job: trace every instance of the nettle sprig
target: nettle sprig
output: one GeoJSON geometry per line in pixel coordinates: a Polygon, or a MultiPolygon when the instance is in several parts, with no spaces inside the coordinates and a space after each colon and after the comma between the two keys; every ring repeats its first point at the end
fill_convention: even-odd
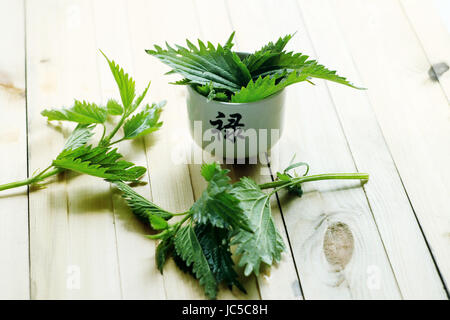
{"type": "Polygon", "coordinates": [[[293,35],[287,35],[278,39],[275,43],[270,42],[254,53],[246,54],[232,51],[234,31],[230,36],[225,45],[219,45],[215,46],[209,42],[205,43],[198,39],[198,46],[186,39],[187,48],[179,45],[175,48],[166,43],[167,50],[155,44],[154,50],[146,50],[147,53],[154,56],[173,69],[167,73],[178,73],[185,78],[173,83],[180,85],[190,85],[198,92],[211,100],[225,101],[236,103],[246,103],[261,100],[282,90],[292,84],[305,81],[312,83],[312,79],[324,79],[359,89],[344,78],[337,75],[335,71],[330,70],[321,65],[316,61],[301,53],[287,52],[285,47],[293,35]]]}
{"type": "Polygon", "coordinates": [[[179,268],[195,277],[204,288],[205,294],[210,298],[216,298],[220,284],[226,284],[230,289],[235,286],[245,293],[244,287],[238,280],[238,275],[235,270],[232,254],[238,257],[238,266],[243,268],[245,277],[253,273],[258,275],[262,265],[270,265],[281,260],[281,254],[286,248],[282,238],[274,223],[271,213],[270,199],[276,192],[285,189],[298,196],[302,195],[301,184],[311,181],[338,179],[359,179],[366,180],[370,177],[364,173],[337,173],[313,175],[306,175],[309,168],[307,164],[301,162],[291,164],[281,173],[277,173],[278,178],[273,182],[259,184],[247,177],[241,178],[239,182],[232,184],[228,174],[230,170],[223,170],[218,163],[204,164],[201,168],[201,173],[208,184],[201,196],[188,211],[180,213],[171,213],[161,208],[139,195],[123,182],[117,181],[115,183],[135,215],[142,221],[158,232],[147,237],[159,241],[156,251],[156,264],[162,274],[167,258],[171,255],[179,268]],[[300,166],[306,166],[307,170],[303,176],[291,175],[290,171],[300,166]],[[177,222],[169,223],[170,219],[181,216],[177,222]],[[272,189],[264,193],[263,189],[272,189]],[[232,253],[231,246],[236,247],[232,253]]]}
{"type": "Polygon", "coordinates": [[[111,146],[124,140],[136,139],[159,129],[162,124],[159,120],[165,101],[159,103],[147,104],[136,113],[148,91],[150,82],[140,95],[136,97],[135,82],[128,74],[113,61],[109,60],[103,52],[117,84],[120,93],[121,103],[113,99],[109,100],[105,106],[98,105],[90,102],[75,100],[73,107],[58,109],[45,110],[40,113],[50,121],[66,121],[78,123],[68,138],[63,149],[47,168],[36,173],[30,178],[20,181],[0,185],[0,191],[27,185],[36,185],[50,177],[66,170],[71,170],[79,173],[91,175],[112,181],[118,180],[122,181],[135,182],[146,172],[146,168],[134,165],[133,163],[121,160],[122,156],[111,146]],[[96,145],[86,145],[93,135],[93,131],[97,125],[103,126],[102,136],[96,145]],[[109,117],[120,117],[116,125],[108,132],[106,124],[109,117]],[[121,128],[123,128],[123,136],[115,141],[114,137],[121,128]]]}

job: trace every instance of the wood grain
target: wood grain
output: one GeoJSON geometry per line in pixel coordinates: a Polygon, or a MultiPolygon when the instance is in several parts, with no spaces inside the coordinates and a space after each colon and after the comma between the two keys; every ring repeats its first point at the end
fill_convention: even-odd
{"type": "MultiPolygon", "coordinates": [[[[275,196],[271,200],[272,208],[272,213],[276,225],[282,236],[287,248],[283,254],[281,262],[272,266],[272,268],[266,268],[264,273],[256,279],[260,295],[262,299],[301,299],[302,297],[293,259],[290,250],[285,228],[275,196]]],[[[224,0],[212,3],[206,0],[195,0],[195,6],[199,22],[202,39],[222,44],[226,41],[233,30],[224,0]]],[[[268,169],[266,165],[259,163],[257,165],[239,164],[229,165],[230,175],[233,176],[235,181],[244,176],[250,177],[259,183],[271,181],[271,177],[268,169]]],[[[194,188],[199,196],[205,185],[202,178],[199,173],[199,165],[190,165],[191,178],[194,188]]],[[[248,298],[255,298],[252,293],[254,289],[247,279],[246,287],[248,291],[248,298]]],[[[234,50],[241,51],[240,43],[236,43],[234,50]]],[[[222,159],[214,159],[217,161],[225,161],[222,159]]]]}
{"type": "MultiPolygon", "coordinates": [[[[172,10],[176,2],[134,1],[128,4],[129,9],[130,23],[131,44],[135,59],[135,64],[140,67],[136,71],[136,79],[152,79],[150,94],[153,100],[168,100],[162,118],[164,124],[162,128],[156,135],[146,138],[147,156],[152,196],[153,201],[163,207],[174,212],[183,212],[190,208],[194,201],[194,196],[191,184],[188,165],[183,159],[187,150],[185,146],[187,132],[187,125],[184,104],[184,89],[168,84],[170,79],[163,74],[169,70],[156,59],[145,53],[145,49],[150,49],[155,44],[162,44],[166,41],[173,43],[179,43],[196,30],[197,26],[191,22],[196,20],[192,3],[176,1],[177,10],[172,10]],[[167,19],[165,12],[171,12],[171,19],[167,19]],[[177,27],[174,26],[173,21],[177,21],[177,27]]],[[[203,290],[195,279],[179,270],[171,259],[167,263],[164,270],[164,288],[167,299],[205,299],[203,290]]]]}
{"type": "MultiPolygon", "coordinates": [[[[30,240],[32,299],[86,299],[121,298],[111,197],[108,183],[93,177],[76,175],[68,172],[54,179],[42,190],[36,190],[30,194],[30,240]]],[[[76,1],[58,2],[50,1],[29,1],[26,8],[27,26],[27,88],[29,131],[29,167],[30,173],[39,168],[45,169],[62,148],[69,125],[50,124],[38,113],[46,108],[73,104],[73,97],[99,102],[100,94],[97,70],[97,51],[92,23],[93,17],[92,8],[89,1],[76,1]]]]}
{"type": "MultiPolygon", "coordinates": [[[[328,82],[327,86],[342,127],[347,139],[356,167],[361,171],[370,173],[370,182],[364,186],[367,197],[403,297],[409,299],[433,298],[437,299],[445,297],[445,292],[408,198],[403,188],[402,182],[385,140],[365,91],[357,91],[349,92],[348,88],[328,82]],[[398,226],[402,226],[399,233],[398,226]]],[[[352,59],[351,53],[345,45],[345,40],[335,19],[333,9],[324,1],[298,1],[301,12],[302,28],[307,32],[320,62],[337,68],[339,73],[347,77],[359,86],[364,86],[352,59]],[[326,25],[312,18],[314,13],[319,10],[326,21],[326,25]]],[[[368,91],[373,90],[369,87],[368,91]]]]}
{"type": "MultiPolygon", "coordinates": [[[[400,294],[364,193],[357,182],[318,182],[304,186],[306,194],[303,199],[294,199],[283,194],[280,197],[281,206],[291,242],[305,299],[332,298],[399,298],[400,294]],[[327,260],[324,245],[324,238],[328,229],[337,223],[342,224],[351,231],[352,259],[345,265],[334,265],[327,260]],[[380,282],[378,286],[367,286],[371,269],[375,269],[380,282]]],[[[317,81],[317,86],[302,84],[288,89],[285,131],[280,142],[280,164],[285,167],[296,152],[298,161],[306,161],[312,165],[312,173],[329,172],[354,172],[356,168],[326,88],[322,82],[317,81]]],[[[254,2],[248,2],[244,5],[237,2],[230,2],[231,19],[234,27],[239,30],[238,41],[253,47],[261,46],[269,37],[273,40],[284,34],[294,32],[299,29],[299,19],[296,15],[297,9],[294,2],[285,2],[265,1],[263,5],[258,5],[254,2]]],[[[312,51],[305,33],[295,36],[289,48],[310,54],[312,51]]]]}
{"type": "MultiPolygon", "coordinates": [[[[0,62],[0,111],[2,115],[0,119],[0,184],[27,179],[27,156],[25,82],[25,56],[24,1],[0,1],[0,52],[2,52],[0,62]]],[[[28,206],[27,187],[0,192],[0,299],[29,299],[29,269],[28,246],[28,206]]]]}
{"type": "Polygon", "coordinates": [[[339,2],[333,1],[333,8],[344,37],[364,84],[368,87],[367,94],[398,170],[405,188],[443,278],[448,284],[450,275],[450,251],[445,249],[450,245],[449,231],[450,227],[450,204],[449,200],[450,162],[450,110],[447,99],[439,83],[431,81],[428,74],[430,63],[425,54],[421,45],[399,3],[395,1],[353,1],[339,2]],[[357,15],[351,14],[357,10],[357,15]]]}
{"type": "MultiPolygon", "coordinates": [[[[431,65],[430,69],[428,70],[431,75],[430,80],[439,82],[447,98],[447,101],[450,101],[450,73],[449,69],[450,63],[450,58],[449,54],[450,50],[450,31],[445,26],[441,17],[435,7],[426,2],[415,0],[401,0],[400,3],[408,19],[412,29],[413,29],[428,60],[431,65]]],[[[447,19],[450,19],[450,12],[442,12],[447,19]]]]}
{"type": "MultiPolygon", "coordinates": [[[[156,242],[144,236],[151,233],[150,229],[135,217],[125,202],[121,197],[120,192],[115,192],[113,185],[111,189],[113,196],[114,223],[117,241],[117,250],[119,265],[122,295],[124,299],[165,299],[163,278],[156,267],[155,258],[156,242]]],[[[109,58],[113,59],[133,77],[136,69],[133,58],[134,53],[131,46],[131,40],[129,36],[130,28],[130,20],[134,18],[128,15],[127,1],[119,0],[111,1],[95,1],[93,4],[96,46],[107,54],[109,58]]],[[[113,98],[120,100],[120,96],[116,84],[104,57],[98,53],[98,70],[101,89],[102,101],[105,105],[108,99],[113,98]]],[[[125,141],[117,145],[121,154],[125,156],[127,160],[141,166],[147,166],[146,147],[145,141],[141,138],[135,141],[125,141]]],[[[150,184],[134,186],[134,190],[151,200],[150,184]]],[[[151,79],[141,76],[136,84],[138,95],[142,91],[151,79]]],[[[152,94],[150,94],[141,104],[151,103],[152,94]]],[[[149,183],[148,173],[141,181],[149,183]]],[[[119,131],[117,138],[121,137],[123,133],[119,131]]]]}
{"type": "MultiPolygon", "coordinates": [[[[207,186],[195,161],[212,162],[214,157],[194,158],[200,148],[193,145],[187,125],[185,88],[168,84],[179,77],[163,75],[170,68],[144,52],[155,44],[183,44],[186,38],[223,43],[235,29],[236,51],[253,51],[268,42],[288,33],[297,32],[287,49],[308,54],[369,90],[361,91],[318,80],[315,86],[304,83],[288,87],[287,91],[285,132],[272,154],[271,172],[266,165],[226,165],[234,182],[246,174],[260,183],[270,181],[274,173],[286,166],[295,152],[296,160],[311,163],[311,174],[325,172],[368,172],[371,176],[368,184],[362,185],[357,181],[329,181],[305,184],[301,200],[283,192],[272,199],[272,215],[288,248],[280,262],[257,277],[241,278],[248,293],[221,288],[218,299],[446,299],[449,295],[447,284],[450,280],[450,183],[450,68],[450,37],[439,14],[430,2],[415,0],[314,0],[181,1],[133,0],[43,0],[39,1],[3,0],[0,4],[0,183],[25,179],[37,170],[46,168],[59,152],[74,125],[69,123],[49,123],[39,114],[43,109],[70,106],[76,97],[103,104],[110,98],[119,98],[117,88],[99,48],[117,62],[135,79],[138,93],[152,80],[145,103],[166,99],[162,129],[145,138],[118,144],[119,151],[130,161],[148,167],[148,174],[142,179],[148,184],[136,186],[135,191],[174,213],[187,211],[207,186]]],[[[143,236],[152,232],[134,217],[116,189],[108,183],[96,178],[67,172],[52,178],[40,188],[21,188],[0,192],[0,299],[206,299],[203,290],[195,279],[179,270],[171,259],[161,276],[155,265],[156,242],[143,236]]]]}

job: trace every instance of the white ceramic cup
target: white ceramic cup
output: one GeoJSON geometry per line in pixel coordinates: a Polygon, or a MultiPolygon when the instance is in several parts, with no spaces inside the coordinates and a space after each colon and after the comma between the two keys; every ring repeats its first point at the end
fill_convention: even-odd
{"type": "Polygon", "coordinates": [[[234,103],[215,101],[208,101],[207,98],[197,92],[191,87],[187,85],[187,104],[189,124],[191,135],[195,142],[203,149],[217,156],[234,159],[252,158],[265,153],[279,140],[283,127],[284,106],[285,94],[284,90],[259,101],[247,103],[234,103]]]}

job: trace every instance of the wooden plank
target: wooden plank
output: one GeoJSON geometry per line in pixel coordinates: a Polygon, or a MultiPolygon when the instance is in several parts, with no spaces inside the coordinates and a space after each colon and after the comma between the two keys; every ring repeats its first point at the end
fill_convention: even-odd
{"type": "MultiPolygon", "coordinates": [[[[147,239],[144,235],[149,234],[150,230],[143,225],[132,213],[117,191],[113,195],[114,224],[116,231],[119,266],[121,281],[122,295],[124,299],[165,299],[163,278],[156,267],[155,258],[155,251],[156,245],[155,241],[147,239]]],[[[136,69],[133,63],[133,52],[131,48],[129,29],[129,20],[134,18],[128,16],[128,8],[125,0],[102,0],[93,2],[96,46],[108,55],[110,59],[113,59],[133,77],[136,69]]],[[[102,102],[106,103],[109,98],[120,99],[117,87],[108,65],[102,56],[98,54],[99,76],[101,87],[102,102]]],[[[127,160],[142,166],[147,166],[145,142],[142,138],[132,142],[128,141],[118,144],[119,152],[126,156],[127,160]]],[[[151,195],[149,185],[134,186],[134,190],[140,193],[148,199],[151,195]]],[[[136,82],[138,92],[144,89],[150,79],[142,77],[145,82],[136,82]]],[[[142,104],[151,103],[148,97],[142,104]]],[[[142,180],[148,182],[148,174],[142,180]]],[[[123,133],[119,132],[118,138],[123,133]]]]}
{"type": "MultiPolygon", "coordinates": [[[[32,298],[39,299],[88,299],[121,298],[110,190],[108,184],[96,178],[68,173],[55,179],[43,189],[30,193],[30,239],[32,298]]],[[[30,172],[47,167],[53,157],[59,153],[64,143],[60,125],[49,125],[39,113],[45,108],[72,104],[74,97],[99,102],[100,94],[97,70],[97,51],[92,21],[92,8],[89,1],[67,1],[63,2],[47,0],[38,2],[32,1],[27,3],[26,11],[27,25],[27,54],[29,137],[30,146],[29,165],[30,172]]],[[[68,125],[64,124],[62,131],[66,134],[68,125]]]]}
{"type": "MultiPolygon", "coordinates": [[[[262,299],[302,299],[297,275],[291,253],[287,245],[287,250],[284,255],[281,262],[268,269],[256,279],[257,283],[256,288],[253,277],[246,280],[245,286],[248,292],[247,299],[254,299],[258,297],[257,288],[262,299]]],[[[233,30],[227,13],[227,9],[224,1],[217,1],[213,3],[207,0],[195,0],[195,5],[202,39],[216,43],[224,43],[233,30]]],[[[248,176],[260,183],[271,181],[270,175],[260,175],[264,167],[260,164],[256,165],[235,165],[226,166],[231,170],[230,174],[236,181],[243,176],[248,176]]],[[[204,179],[199,175],[200,165],[194,164],[190,166],[190,171],[193,186],[197,199],[205,187],[204,179]]],[[[285,243],[288,245],[285,229],[275,196],[272,200],[272,212],[276,224],[281,233],[285,243]]],[[[239,51],[239,42],[234,49],[239,51]]],[[[223,159],[215,159],[219,161],[223,161],[223,159]]]]}
{"type": "MultiPolygon", "coordinates": [[[[395,166],[365,91],[355,91],[336,84],[328,83],[328,88],[345,134],[357,168],[361,171],[370,173],[370,182],[364,186],[369,203],[391,263],[403,297],[407,299],[436,299],[445,298],[445,292],[429,251],[395,166]]],[[[337,23],[333,10],[323,1],[298,1],[301,12],[302,25],[298,30],[307,30],[316,53],[320,62],[325,65],[336,67],[341,74],[347,77],[358,85],[365,85],[360,79],[337,23]],[[325,24],[314,18],[314,13],[320,11],[325,24]]]]}
{"type": "Polygon", "coordinates": [[[450,227],[449,213],[450,175],[450,150],[448,146],[450,139],[450,129],[449,122],[450,112],[447,99],[438,83],[429,81],[428,70],[430,65],[399,3],[394,1],[350,1],[342,2],[333,1],[333,7],[346,42],[361,76],[362,81],[369,89],[367,93],[408,195],[443,278],[448,285],[450,277],[450,252],[448,248],[450,241],[449,233],[450,227]]]}
{"type": "MultiPolygon", "coordinates": [[[[229,20],[226,14],[226,7],[222,1],[218,1],[213,3],[202,1],[193,1],[194,8],[198,23],[198,35],[188,38],[192,41],[199,37],[204,41],[209,41],[215,44],[219,43],[223,44],[232,32],[229,20]]],[[[243,284],[247,291],[247,297],[234,287],[232,293],[222,290],[222,297],[225,299],[247,298],[245,299],[260,299],[261,296],[257,286],[257,279],[253,276],[246,278],[242,275],[242,270],[238,270],[240,277],[239,281],[243,284]]],[[[194,193],[196,200],[200,197],[207,184],[200,173],[201,164],[195,162],[195,155],[189,166],[190,174],[194,193]]],[[[227,166],[223,164],[223,159],[203,153],[199,147],[194,144],[193,140],[189,140],[191,154],[202,152],[202,156],[202,161],[209,163],[215,161],[220,163],[230,171],[230,177],[234,174],[233,166],[227,166]]],[[[183,101],[183,108],[185,105],[185,101],[183,101]]]]}
{"type": "MultiPolygon", "coordinates": [[[[176,212],[183,212],[189,209],[194,200],[188,165],[177,161],[178,156],[183,156],[185,151],[184,144],[187,131],[184,103],[184,90],[169,84],[169,77],[162,76],[169,69],[156,59],[146,54],[144,50],[150,48],[155,44],[162,44],[166,41],[173,43],[182,42],[185,38],[197,33],[197,27],[191,22],[196,20],[191,2],[157,1],[134,1],[128,3],[128,11],[130,26],[131,44],[135,65],[140,67],[135,69],[135,78],[138,83],[152,79],[150,93],[152,100],[157,101],[167,99],[168,101],[162,116],[164,123],[162,129],[155,134],[145,139],[152,197],[153,201],[164,208],[176,212]],[[170,11],[170,20],[166,15],[170,11]],[[175,4],[178,10],[172,9],[175,4]]],[[[165,266],[163,278],[166,298],[171,299],[205,299],[203,290],[195,279],[179,270],[171,258],[165,266]]]]}
{"type": "Polygon", "coordinates": [[[450,3],[446,0],[433,0],[432,6],[438,11],[439,16],[446,27],[447,31],[450,32],[450,3]]]}
{"type": "MultiPolygon", "coordinates": [[[[449,55],[450,49],[450,32],[445,26],[441,17],[434,6],[427,2],[415,0],[401,0],[400,3],[416,35],[419,40],[424,51],[436,75],[431,77],[429,81],[434,81],[438,80],[442,88],[446,95],[448,101],[450,101],[450,73],[449,69],[450,63],[450,59],[449,55]]],[[[447,19],[450,19],[450,12],[447,12],[447,19]]]]}
{"type": "MultiPolygon", "coordinates": [[[[364,193],[358,182],[320,182],[304,186],[305,196],[300,200],[281,194],[282,212],[285,219],[305,298],[309,299],[326,298],[399,298],[400,294],[364,193]]],[[[312,173],[327,172],[351,172],[356,170],[354,163],[325,85],[318,80],[318,85],[314,87],[303,84],[288,89],[285,131],[280,142],[280,163],[285,166],[295,152],[299,156],[298,160],[309,162],[312,166],[312,173]]],[[[299,29],[299,18],[295,15],[297,8],[293,2],[267,2],[261,3],[229,1],[232,24],[239,31],[237,35],[238,41],[253,49],[282,35],[299,29]]],[[[289,47],[299,51],[312,52],[306,35],[304,31],[295,37],[289,47]]]]}
{"type": "MultiPolygon", "coordinates": [[[[24,5],[23,1],[0,1],[0,50],[2,54],[0,61],[0,108],[2,115],[0,119],[0,184],[26,179],[27,173],[26,110],[25,91],[25,56],[24,5]]],[[[28,208],[27,187],[0,192],[0,299],[29,299],[28,222],[28,208]]]]}

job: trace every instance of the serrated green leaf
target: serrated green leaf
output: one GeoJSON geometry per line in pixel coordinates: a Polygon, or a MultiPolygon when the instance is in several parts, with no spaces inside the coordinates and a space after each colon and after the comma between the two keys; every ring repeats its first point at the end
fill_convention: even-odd
{"type": "Polygon", "coordinates": [[[209,182],[213,182],[218,185],[221,186],[228,187],[231,180],[228,176],[229,170],[227,169],[221,169],[221,167],[218,163],[214,162],[213,163],[207,164],[206,163],[201,166],[200,172],[204,179],[209,182]]]}
{"type": "Polygon", "coordinates": [[[192,264],[188,266],[186,262],[177,254],[176,250],[173,250],[172,253],[172,257],[174,261],[176,266],[183,272],[192,276],[195,278],[197,278],[196,277],[193,271],[193,266],[192,264]]]}
{"type": "Polygon", "coordinates": [[[204,287],[205,292],[208,297],[213,299],[217,297],[218,285],[213,272],[203,251],[196,234],[191,226],[183,226],[176,234],[174,242],[177,255],[186,263],[187,267],[192,266],[192,270],[195,276],[199,281],[200,285],[204,287]]]}
{"type": "Polygon", "coordinates": [[[96,123],[100,124],[105,122],[107,118],[107,112],[105,108],[100,107],[93,103],[89,103],[85,101],[81,101],[75,100],[74,104],[71,108],[53,109],[51,110],[47,109],[41,112],[41,115],[45,116],[50,121],[55,120],[76,122],[80,124],[87,124],[87,125],[96,123]]]}
{"type": "Polygon", "coordinates": [[[230,49],[234,46],[233,41],[235,35],[235,31],[233,31],[227,40],[226,45],[225,43],[224,48],[230,49]]]}
{"type": "Polygon", "coordinates": [[[217,101],[228,101],[228,96],[225,91],[221,91],[220,89],[215,89],[211,83],[208,84],[204,85],[192,85],[192,86],[197,92],[206,97],[208,101],[216,100],[217,101]]]}
{"type": "Polygon", "coordinates": [[[231,101],[236,103],[251,102],[261,100],[281,91],[286,87],[292,84],[308,80],[312,78],[319,78],[343,84],[354,88],[361,89],[353,85],[344,78],[337,75],[335,71],[331,71],[320,65],[315,62],[305,65],[298,70],[296,70],[286,73],[286,69],[276,71],[272,74],[267,75],[264,77],[260,77],[254,82],[250,80],[249,84],[231,97],[231,101]]]}
{"type": "Polygon", "coordinates": [[[107,103],[107,113],[111,115],[122,115],[123,113],[123,109],[121,105],[115,100],[114,99],[110,99],[107,103]]]}
{"type": "Polygon", "coordinates": [[[262,261],[270,266],[274,261],[278,262],[281,258],[281,253],[285,248],[283,241],[277,230],[271,214],[270,199],[270,195],[263,192],[254,181],[245,177],[234,185],[232,192],[240,201],[242,207],[250,222],[253,233],[248,232],[244,230],[238,230],[233,237],[231,244],[237,245],[235,253],[240,256],[239,265],[245,267],[244,274],[248,276],[252,272],[258,275],[262,261]]]}
{"type": "Polygon", "coordinates": [[[305,81],[309,78],[308,74],[295,71],[286,76],[282,74],[271,76],[269,75],[263,78],[259,77],[256,82],[250,81],[249,84],[231,97],[231,101],[235,103],[240,103],[251,102],[261,100],[270,96],[274,94],[278,93],[286,87],[294,83],[305,81]],[[281,82],[277,80],[282,79],[281,82]]]}
{"type": "MultiPolygon", "coordinates": [[[[280,75],[286,75],[286,77],[290,76],[294,71],[297,76],[307,76],[306,80],[314,78],[318,78],[339,83],[358,89],[363,89],[355,86],[344,78],[345,77],[338,76],[334,70],[330,70],[321,65],[315,60],[311,60],[308,56],[301,53],[285,52],[280,52],[272,55],[270,58],[266,60],[254,70],[252,70],[252,79],[255,80],[261,77],[280,75]]],[[[288,85],[300,81],[296,81],[286,84],[288,85]]]]}
{"type": "Polygon", "coordinates": [[[113,61],[109,60],[107,56],[100,50],[100,51],[108,62],[110,69],[113,75],[118,86],[122,102],[125,112],[128,112],[131,107],[132,109],[132,103],[135,97],[135,83],[133,79],[117,64],[113,61]]]}
{"type": "Polygon", "coordinates": [[[206,224],[210,223],[214,226],[221,228],[241,228],[250,230],[247,218],[239,205],[239,201],[234,195],[229,192],[231,190],[230,179],[227,175],[230,170],[222,170],[217,163],[203,165],[201,171],[202,175],[208,182],[208,186],[201,196],[194,204],[190,210],[193,214],[193,218],[200,223],[206,224]]]}
{"type": "Polygon", "coordinates": [[[217,228],[209,224],[198,224],[193,228],[197,237],[213,274],[218,284],[219,283],[224,282],[230,289],[234,285],[242,291],[245,292],[244,287],[239,283],[237,274],[234,268],[234,263],[231,258],[230,243],[230,231],[226,229],[217,228]]]}
{"type": "Polygon", "coordinates": [[[171,218],[173,214],[161,208],[148,200],[136,192],[126,184],[120,181],[113,182],[122,193],[122,197],[126,200],[132,211],[140,220],[147,224],[149,223],[149,219],[150,215],[155,215],[167,220],[171,218]]]}
{"type": "Polygon", "coordinates": [[[268,75],[288,74],[293,71],[300,71],[304,68],[308,66],[317,65],[317,62],[314,60],[308,60],[309,56],[305,55],[301,53],[285,52],[278,52],[276,53],[266,54],[263,60],[252,72],[252,77],[254,80],[260,77],[264,77],[268,75]]]}
{"type": "Polygon", "coordinates": [[[162,111],[162,109],[166,102],[164,101],[157,104],[147,105],[145,109],[141,112],[136,114],[124,124],[124,139],[134,139],[148,134],[157,130],[162,126],[162,122],[158,122],[162,111]]]}
{"type": "Polygon", "coordinates": [[[69,137],[66,142],[64,148],[64,150],[73,150],[85,145],[89,139],[93,136],[93,132],[92,131],[95,126],[92,125],[78,124],[69,137]]]}
{"type": "Polygon", "coordinates": [[[185,78],[174,82],[170,82],[170,84],[177,85],[186,85],[191,84],[191,81],[188,79],[185,78]]]}
{"type": "Polygon", "coordinates": [[[254,75],[254,73],[267,64],[273,64],[275,58],[279,56],[283,51],[286,45],[293,36],[289,34],[279,38],[275,43],[271,42],[264,46],[259,50],[254,53],[247,56],[243,61],[243,62],[248,68],[254,79],[258,79],[258,75],[254,75]]]}
{"type": "Polygon", "coordinates": [[[176,72],[182,75],[192,83],[203,85],[212,82],[214,88],[220,89],[224,89],[235,92],[247,84],[251,77],[247,68],[242,62],[236,53],[232,52],[227,46],[223,47],[220,44],[215,47],[209,42],[206,46],[202,41],[198,40],[198,48],[187,39],[187,45],[189,49],[179,46],[175,49],[166,44],[167,48],[166,51],[160,47],[155,45],[155,50],[146,50],[147,53],[156,57],[171,67],[173,72],[176,72]]]}
{"type": "Polygon", "coordinates": [[[156,264],[159,271],[163,274],[163,269],[166,261],[169,255],[173,252],[174,248],[173,238],[171,237],[167,237],[167,238],[162,240],[158,245],[156,249],[155,258],[156,256],[156,264]]]}
{"type": "Polygon", "coordinates": [[[142,94],[137,98],[136,98],[135,102],[132,106],[128,111],[128,115],[132,113],[138,108],[142,101],[145,97],[148,91],[149,87],[151,83],[150,81],[147,86],[144,90],[142,94]]]}
{"type": "MultiPolygon", "coordinates": [[[[282,76],[276,77],[267,76],[264,78],[258,78],[257,82],[250,81],[249,84],[231,97],[231,102],[237,103],[241,103],[250,102],[261,100],[279,92],[285,88],[289,84],[294,83],[292,77],[282,83],[276,84],[276,80],[282,76]]],[[[305,76],[301,78],[295,77],[295,78],[298,82],[306,80],[308,76],[305,76]]],[[[295,76],[295,72],[291,75],[295,76]]]]}
{"type": "Polygon", "coordinates": [[[149,54],[155,56],[172,68],[167,74],[178,73],[184,76],[183,80],[175,82],[175,84],[190,85],[209,100],[228,101],[239,103],[251,102],[261,100],[284,89],[285,87],[298,82],[305,81],[312,83],[310,79],[317,78],[335,82],[359,89],[344,78],[337,75],[335,71],[329,70],[314,60],[309,60],[308,56],[301,53],[286,52],[284,48],[293,35],[289,34],[280,38],[275,42],[270,42],[255,53],[247,55],[231,52],[233,33],[223,47],[219,45],[215,48],[210,42],[206,44],[199,40],[197,46],[187,40],[187,48],[176,45],[175,49],[167,44],[167,50],[155,45],[155,50],[146,50],[149,54]]]}
{"type": "Polygon", "coordinates": [[[154,230],[162,230],[167,229],[168,225],[167,221],[161,217],[156,215],[149,215],[150,224],[154,230]]]}
{"type": "Polygon", "coordinates": [[[137,181],[147,170],[143,167],[135,166],[133,163],[125,161],[117,160],[123,157],[115,149],[111,150],[110,148],[100,147],[83,146],[73,150],[65,150],[53,161],[52,165],[56,167],[94,176],[114,181],[118,180],[127,181],[137,181]]]}

